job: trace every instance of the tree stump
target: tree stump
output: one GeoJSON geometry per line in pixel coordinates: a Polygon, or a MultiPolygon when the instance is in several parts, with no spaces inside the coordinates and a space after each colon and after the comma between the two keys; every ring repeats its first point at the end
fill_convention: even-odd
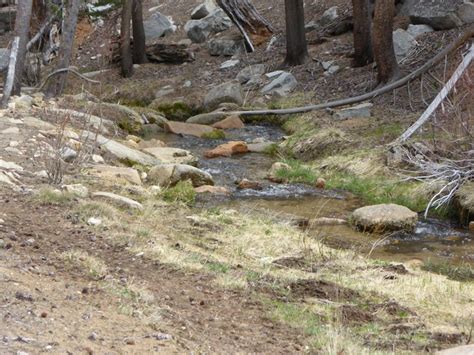
{"type": "Polygon", "coordinates": [[[224,11],[238,28],[244,37],[247,50],[253,53],[255,47],[263,43],[271,36],[274,31],[271,25],[257,10],[250,0],[217,0],[218,4],[224,11]]]}

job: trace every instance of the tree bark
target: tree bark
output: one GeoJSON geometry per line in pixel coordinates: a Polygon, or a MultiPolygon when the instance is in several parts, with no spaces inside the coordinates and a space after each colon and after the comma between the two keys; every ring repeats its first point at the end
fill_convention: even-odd
{"type": "Polygon", "coordinates": [[[146,49],[146,40],[143,22],[142,4],[142,0],[133,0],[132,20],[133,40],[133,63],[142,64],[147,62],[146,49]]]}
{"type": "Polygon", "coordinates": [[[304,64],[308,56],[306,36],[305,33],[304,8],[303,0],[285,0],[286,35],[287,52],[286,54],[285,65],[294,66],[304,64]]]}
{"type": "Polygon", "coordinates": [[[7,108],[9,98],[10,98],[13,88],[15,76],[15,70],[18,51],[19,43],[19,36],[14,37],[14,38],[10,52],[8,70],[5,80],[1,105],[3,108],[7,108]]]}
{"type": "Polygon", "coordinates": [[[353,31],[354,43],[354,65],[357,67],[361,67],[373,62],[373,56],[371,32],[371,13],[369,4],[369,0],[352,0],[353,8],[353,17],[354,27],[353,31]]]}
{"type": "Polygon", "coordinates": [[[378,74],[378,80],[379,84],[384,84],[396,80],[399,75],[399,69],[395,54],[393,42],[393,24],[395,12],[395,5],[394,0],[377,0],[375,6],[373,30],[373,48],[375,60],[377,64],[378,74]]]}
{"type": "MultiPolygon", "coordinates": [[[[63,19],[62,28],[61,45],[59,49],[58,60],[55,71],[69,67],[72,55],[78,17],[79,12],[80,0],[67,0],[65,6],[65,15],[63,19]]],[[[52,80],[50,82],[46,90],[46,97],[52,97],[58,96],[63,93],[67,77],[67,70],[59,74],[52,80]]]]}
{"type": "Polygon", "coordinates": [[[248,51],[253,52],[255,47],[264,42],[271,36],[274,31],[270,24],[257,10],[250,0],[217,0],[217,3],[224,11],[234,23],[245,38],[246,46],[248,51]]]}
{"type": "Polygon", "coordinates": [[[29,38],[28,39],[29,34],[32,10],[32,0],[19,0],[17,7],[17,13],[15,23],[15,30],[16,34],[19,38],[18,50],[15,68],[15,72],[12,93],[12,95],[19,95],[21,91],[22,77],[25,63],[26,53],[26,49],[29,38]]]}
{"type": "Polygon", "coordinates": [[[121,73],[124,78],[132,77],[133,73],[133,65],[131,49],[130,42],[130,26],[132,10],[133,0],[123,0],[122,3],[123,3],[121,25],[121,36],[120,40],[121,60],[121,73]]]}

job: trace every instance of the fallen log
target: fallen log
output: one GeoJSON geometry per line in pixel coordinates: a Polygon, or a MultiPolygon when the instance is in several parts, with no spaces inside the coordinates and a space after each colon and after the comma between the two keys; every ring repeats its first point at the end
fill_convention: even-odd
{"type": "Polygon", "coordinates": [[[176,44],[159,44],[147,45],[146,50],[147,57],[150,62],[167,63],[180,64],[186,62],[191,62],[195,60],[194,54],[186,45],[176,44]]]}
{"type": "Polygon", "coordinates": [[[474,58],[474,42],[470,48],[467,54],[450,79],[442,89],[433,101],[417,121],[404,132],[393,144],[400,144],[404,142],[412,136],[423,124],[427,122],[438,107],[442,103],[449,93],[454,87],[459,79],[461,78],[465,71],[469,66],[474,58]]]}
{"type": "Polygon", "coordinates": [[[244,111],[239,111],[227,112],[228,115],[239,115],[244,117],[253,116],[278,115],[284,115],[297,114],[349,105],[372,99],[386,93],[401,87],[430,70],[435,65],[442,61],[446,56],[453,52],[472,37],[474,37],[474,25],[471,25],[457,39],[419,68],[406,76],[385,86],[364,94],[354,97],[331,101],[326,103],[305,106],[286,109],[276,109],[244,111]]]}

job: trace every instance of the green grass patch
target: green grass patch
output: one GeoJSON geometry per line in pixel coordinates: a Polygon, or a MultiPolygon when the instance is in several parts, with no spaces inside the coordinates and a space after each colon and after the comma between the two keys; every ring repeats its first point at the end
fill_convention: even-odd
{"type": "Polygon", "coordinates": [[[262,152],[271,156],[277,156],[279,153],[279,146],[277,143],[273,143],[263,149],[265,150],[262,152]]]}
{"type": "Polygon", "coordinates": [[[287,159],[282,162],[288,165],[291,169],[287,169],[283,168],[276,171],[276,177],[281,180],[286,181],[290,183],[301,183],[314,184],[317,178],[315,171],[310,167],[303,164],[300,161],[292,159],[287,159]]]}
{"type": "Polygon", "coordinates": [[[207,261],[206,266],[210,271],[217,273],[228,273],[230,269],[229,265],[217,262],[208,262],[207,261]]]}
{"type": "Polygon", "coordinates": [[[294,328],[303,329],[304,333],[310,336],[319,334],[321,330],[321,321],[319,316],[311,311],[307,306],[289,303],[274,301],[269,304],[271,308],[271,318],[276,321],[286,324],[294,328]]]}
{"type": "Polygon", "coordinates": [[[474,281],[474,267],[468,263],[454,264],[447,262],[433,262],[429,259],[422,267],[423,270],[447,276],[449,279],[457,281],[470,282],[474,281]]]}
{"type": "Polygon", "coordinates": [[[194,205],[196,198],[196,193],[192,184],[190,181],[180,181],[173,187],[168,188],[162,192],[162,197],[165,201],[173,203],[183,203],[187,205],[194,205]]]}
{"type": "Polygon", "coordinates": [[[33,200],[43,205],[65,205],[70,204],[74,200],[75,196],[74,194],[53,189],[49,188],[41,188],[38,192],[33,195],[33,200]]]}
{"type": "Polygon", "coordinates": [[[327,183],[326,187],[330,189],[339,189],[351,192],[368,204],[379,204],[392,203],[405,206],[416,212],[420,212],[424,210],[428,202],[426,196],[419,196],[413,193],[414,187],[414,183],[401,183],[394,181],[387,180],[387,178],[382,176],[370,177],[359,177],[349,173],[333,172],[325,176],[327,183]]]}
{"type": "Polygon", "coordinates": [[[201,138],[206,139],[212,139],[216,140],[221,139],[225,139],[226,136],[224,131],[217,129],[214,130],[206,133],[205,132],[202,136],[201,134],[201,138]]]}

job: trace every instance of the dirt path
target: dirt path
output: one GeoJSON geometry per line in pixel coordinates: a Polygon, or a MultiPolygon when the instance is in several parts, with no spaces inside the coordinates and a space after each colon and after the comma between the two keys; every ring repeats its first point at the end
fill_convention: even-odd
{"type": "Polygon", "coordinates": [[[212,285],[210,277],[176,270],[132,255],[123,248],[108,244],[106,236],[98,235],[81,225],[74,225],[61,207],[32,205],[27,197],[2,194],[1,204],[6,215],[0,229],[0,238],[4,240],[6,248],[1,253],[0,281],[7,290],[1,301],[0,351],[22,350],[37,353],[44,349],[59,352],[77,352],[148,353],[156,351],[176,352],[193,351],[234,353],[239,352],[288,353],[302,350],[302,334],[297,334],[295,330],[273,322],[266,317],[265,307],[250,293],[221,290],[212,285]],[[132,280],[152,293],[152,300],[147,305],[159,319],[151,327],[146,325],[139,313],[122,314],[123,296],[109,293],[105,285],[114,282],[126,284],[132,280]],[[67,268],[61,254],[74,249],[86,251],[106,262],[108,274],[99,280],[91,280],[86,269],[67,268]]]}

